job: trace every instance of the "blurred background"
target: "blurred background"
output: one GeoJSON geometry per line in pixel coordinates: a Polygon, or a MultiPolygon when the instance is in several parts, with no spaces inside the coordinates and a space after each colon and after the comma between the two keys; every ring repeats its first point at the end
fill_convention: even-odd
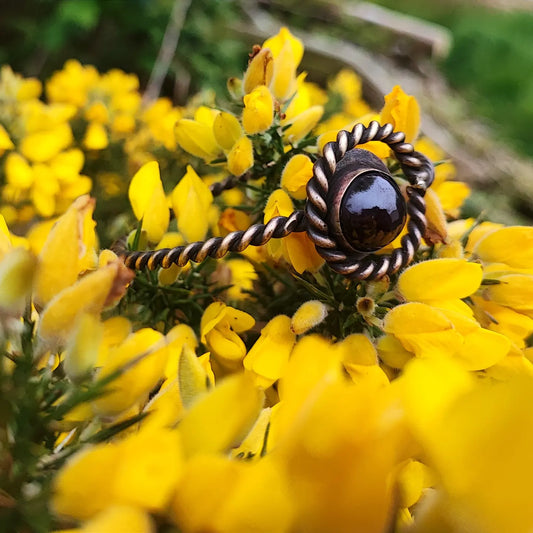
{"type": "Polygon", "coordinates": [[[214,90],[223,100],[228,76],[241,76],[252,45],[277,32],[281,25],[288,25],[293,33],[303,40],[306,50],[303,66],[309,73],[308,79],[322,83],[345,65],[355,70],[363,80],[365,97],[377,110],[383,105],[383,97],[396,83],[418,99],[423,111],[422,129],[454,159],[460,179],[467,181],[477,190],[466,206],[464,216],[475,216],[487,209],[492,220],[517,223],[533,221],[533,0],[381,0],[370,2],[351,0],[89,0],[0,0],[0,64],[8,64],[23,75],[45,79],[72,57],[96,66],[102,72],[114,67],[137,74],[150,96],[167,95],[180,105],[199,90],[214,90]]]}

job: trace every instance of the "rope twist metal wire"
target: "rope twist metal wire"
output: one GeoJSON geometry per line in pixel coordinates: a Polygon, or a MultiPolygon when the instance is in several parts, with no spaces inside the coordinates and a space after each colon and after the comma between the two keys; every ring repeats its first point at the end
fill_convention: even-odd
{"type": "MultiPolygon", "coordinates": [[[[257,246],[263,245],[272,238],[283,238],[291,233],[307,231],[317,250],[333,270],[350,278],[365,279],[376,279],[396,272],[401,268],[411,262],[425,232],[426,226],[424,193],[433,181],[434,174],[433,165],[423,154],[416,152],[411,144],[405,142],[405,133],[395,132],[391,124],[381,125],[373,120],[368,127],[358,123],[351,132],[343,130],[338,133],[337,140],[326,144],[322,155],[314,164],[314,173],[307,186],[307,200],[305,210],[297,210],[287,217],[281,216],[275,217],[265,224],[258,223],[243,231],[234,231],[223,237],[216,237],[182,246],[151,251],[126,251],[125,239],[115,244],[114,249],[123,259],[127,267],[139,270],[144,268],[155,269],[160,267],[167,268],[173,264],[184,266],[188,261],[203,262],[207,257],[220,258],[230,252],[241,252],[250,245],[257,246]],[[401,239],[401,247],[393,250],[390,255],[378,255],[365,253],[349,254],[340,249],[329,233],[326,218],[328,207],[326,200],[330,180],[339,162],[350,149],[373,140],[380,141],[387,144],[393,151],[410,185],[407,190],[408,233],[401,239]]],[[[217,195],[236,184],[236,179],[228,179],[212,188],[213,195],[217,195]]]]}
{"type": "Polygon", "coordinates": [[[124,244],[116,248],[118,254],[124,257],[124,261],[127,267],[139,270],[147,267],[152,270],[159,267],[168,268],[173,264],[184,266],[188,261],[203,262],[207,257],[220,258],[230,252],[241,252],[250,245],[257,246],[263,245],[272,238],[282,238],[293,232],[301,232],[306,230],[305,215],[302,210],[297,210],[287,217],[282,216],[274,217],[266,224],[254,224],[244,231],[234,231],[223,237],[214,237],[204,241],[195,242],[190,244],[173,248],[167,248],[154,251],[136,252],[127,252],[123,250],[124,244]]]}

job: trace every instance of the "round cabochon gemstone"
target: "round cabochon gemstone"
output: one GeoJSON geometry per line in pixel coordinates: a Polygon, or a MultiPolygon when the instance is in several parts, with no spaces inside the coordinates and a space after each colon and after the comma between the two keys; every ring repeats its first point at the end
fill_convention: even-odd
{"type": "Polygon", "coordinates": [[[376,251],[390,243],[398,236],[405,224],[407,216],[407,210],[406,203],[396,182],[390,177],[378,171],[368,171],[356,177],[347,188],[342,198],[339,210],[339,217],[341,230],[346,240],[354,249],[364,252],[376,251]]]}

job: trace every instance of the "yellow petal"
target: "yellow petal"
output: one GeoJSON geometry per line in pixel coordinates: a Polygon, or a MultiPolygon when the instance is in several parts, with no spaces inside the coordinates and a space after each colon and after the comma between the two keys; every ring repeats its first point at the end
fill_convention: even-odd
{"type": "Polygon", "coordinates": [[[461,365],[468,370],[481,370],[489,367],[500,361],[508,354],[511,347],[511,341],[503,335],[483,328],[479,328],[474,331],[464,336],[464,341],[461,347],[454,355],[454,359],[460,362],[461,365]]]}
{"type": "Polygon", "coordinates": [[[7,150],[10,150],[14,148],[14,145],[5,129],[1,124],[0,127],[0,155],[3,151],[7,150]]]}
{"type": "Polygon", "coordinates": [[[351,334],[336,345],[336,348],[341,351],[341,356],[343,364],[350,363],[362,365],[374,365],[378,363],[376,349],[369,338],[363,334],[351,334]]]}
{"type": "Polygon", "coordinates": [[[284,132],[284,139],[291,144],[296,144],[311,132],[319,121],[323,114],[324,110],[322,106],[312,106],[290,121],[290,125],[284,132]]]}
{"type": "Polygon", "coordinates": [[[95,366],[100,367],[106,363],[108,355],[110,349],[122,343],[130,334],[132,330],[132,325],[130,321],[124,317],[116,316],[103,321],[102,339],[98,356],[95,366]]]}
{"type": "Polygon", "coordinates": [[[232,286],[227,290],[228,298],[231,299],[245,299],[249,297],[248,291],[252,291],[255,281],[258,277],[257,273],[253,265],[248,260],[242,259],[232,259],[225,262],[231,272],[231,280],[232,286]]]}
{"type": "Polygon", "coordinates": [[[227,157],[228,169],[234,176],[240,176],[252,167],[254,162],[254,157],[252,141],[246,136],[239,138],[232,147],[227,157]]]}
{"type": "Polygon", "coordinates": [[[178,228],[188,242],[192,242],[202,240],[206,236],[208,229],[208,222],[206,213],[213,200],[213,196],[207,185],[201,179],[189,164],[186,174],[175,187],[171,195],[172,205],[177,218],[178,228]]]}
{"type": "Polygon", "coordinates": [[[276,449],[289,475],[291,492],[296,509],[295,520],[292,527],[293,531],[343,531],[380,532],[386,530],[392,498],[390,487],[391,474],[398,463],[401,437],[397,422],[392,422],[390,406],[381,392],[386,389],[378,389],[370,383],[361,383],[356,386],[342,381],[325,382],[308,397],[303,408],[283,439],[279,441],[276,449]],[[358,420],[358,431],[354,432],[347,420],[358,420]]]}
{"type": "Polygon", "coordinates": [[[60,343],[64,342],[76,321],[83,313],[99,313],[108,305],[115,302],[117,298],[121,296],[127,284],[131,281],[133,274],[119,261],[109,264],[83,277],[72,285],[64,289],[51,299],[43,312],[39,323],[38,334],[42,340],[48,343],[60,343]]]}
{"type": "Polygon", "coordinates": [[[274,58],[278,57],[286,43],[288,43],[292,52],[293,58],[297,65],[299,64],[303,56],[304,48],[301,40],[293,36],[287,27],[281,27],[278,34],[266,40],[263,44],[263,48],[269,48],[273,54],[274,58]]]}
{"type": "Polygon", "coordinates": [[[14,315],[21,315],[23,312],[32,289],[33,279],[37,264],[36,259],[31,252],[20,247],[17,247],[5,254],[0,260],[0,287],[2,288],[0,292],[0,308],[3,312],[14,315]]]}
{"type": "Polygon", "coordinates": [[[186,344],[184,344],[181,351],[179,363],[178,379],[181,403],[186,408],[190,407],[194,402],[208,390],[208,381],[206,373],[199,360],[193,348],[186,344]]]}
{"type": "Polygon", "coordinates": [[[108,146],[109,142],[108,136],[107,132],[105,128],[101,123],[97,122],[91,122],[88,126],[84,136],[83,143],[86,148],[90,150],[100,150],[104,149],[108,146]]]}
{"type": "Polygon", "coordinates": [[[223,531],[215,527],[216,522],[221,510],[227,503],[234,489],[247,466],[243,461],[235,461],[221,455],[207,454],[209,455],[199,454],[187,461],[181,481],[178,485],[171,507],[172,516],[175,522],[184,533],[191,533],[205,531],[223,531]]]}
{"type": "Polygon", "coordinates": [[[114,472],[120,457],[117,447],[105,443],[87,448],[71,457],[54,478],[54,489],[52,493],[52,507],[56,513],[83,520],[91,517],[108,507],[113,498],[112,483],[108,482],[110,472],[114,472]]]}
{"type": "Polygon", "coordinates": [[[292,201],[286,192],[281,189],[276,189],[268,198],[264,211],[264,220],[265,224],[276,216],[290,216],[294,210],[292,201]]]}
{"type": "Polygon", "coordinates": [[[213,123],[213,130],[214,136],[218,144],[225,150],[231,150],[236,141],[243,136],[242,129],[237,118],[232,114],[225,112],[220,112],[216,117],[213,123]]]}
{"type": "Polygon", "coordinates": [[[60,153],[50,161],[50,165],[57,177],[66,182],[70,182],[79,178],[79,174],[82,170],[85,158],[83,152],[78,149],[70,149],[60,153]]]}
{"type": "Polygon", "coordinates": [[[480,297],[472,297],[475,305],[477,319],[483,327],[502,334],[506,336],[519,347],[525,346],[525,339],[533,333],[533,318],[491,301],[480,297]]]}
{"type": "Polygon", "coordinates": [[[241,363],[246,353],[246,347],[244,343],[237,333],[231,329],[226,321],[211,331],[206,336],[206,343],[208,348],[217,361],[229,369],[233,370],[243,368],[241,363]]]}
{"type": "Polygon", "coordinates": [[[460,209],[466,199],[470,196],[471,190],[469,186],[464,182],[452,181],[446,181],[439,185],[435,190],[440,200],[442,207],[446,213],[453,217],[457,217],[460,209]]]}
{"type": "Polygon", "coordinates": [[[484,290],[484,294],[491,300],[501,305],[507,306],[519,311],[528,312],[533,310],[533,275],[523,274],[505,274],[503,275],[498,275],[496,280],[501,283],[487,286],[484,290]]]}
{"type": "Polygon", "coordinates": [[[244,108],[242,114],[242,119],[243,127],[246,133],[251,134],[260,133],[268,129],[271,125],[273,121],[273,115],[274,109],[272,96],[268,88],[261,84],[250,93],[244,96],[244,108]]]}
{"type": "Polygon", "coordinates": [[[406,94],[397,84],[389,94],[385,96],[385,105],[381,112],[381,119],[382,123],[391,123],[394,127],[395,131],[401,131],[405,133],[405,142],[412,143],[417,136],[420,124],[420,111],[419,106],[415,98],[406,94]]]}
{"type": "Polygon", "coordinates": [[[179,434],[175,429],[159,428],[143,429],[137,433],[129,436],[118,443],[117,447],[121,458],[113,471],[113,487],[115,501],[122,502],[155,512],[163,512],[169,502],[181,475],[183,467],[182,453],[179,434]]]}
{"type": "Polygon", "coordinates": [[[85,119],[89,122],[94,122],[102,124],[107,124],[109,121],[109,112],[107,108],[104,103],[100,101],[96,101],[88,107],[84,113],[85,119]]]}
{"type": "Polygon", "coordinates": [[[451,502],[456,516],[461,516],[461,522],[466,530],[494,533],[505,531],[527,533],[533,526],[533,513],[528,504],[528,489],[533,470],[531,447],[533,443],[533,417],[529,407],[533,398],[533,382],[531,377],[519,376],[491,387],[480,384],[470,392],[461,396],[441,414],[433,413],[434,423],[420,428],[428,459],[434,467],[451,502]]]}
{"type": "Polygon", "coordinates": [[[431,474],[428,467],[419,461],[409,459],[402,467],[398,475],[397,479],[400,503],[401,507],[411,507],[421,498],[423,490],[429,486],[428,484],[431,474]]]}
{"type": "Polygon", "coordinates": [[[483,275],[481,265],[459,259],[444,258],[420,262],[410,267],[403,272],[398,281],[398,287],[406,299],[416,301],[423,301],[467,297],[476,291],[480,286],[483,275]]]}
{"type": "Polygon", "coordinates": [[[453,323],[441,312],[431,306],[420,303],[407,303],[393,308],[386,316],[384,322],[384,329],[387,333],[392,334],[400,341],[405,348],[419,356],[441,354],[452,354],[462,345],[462,335],[454,329],[453,323]]]}
{"type": "Polygon", "coordinates": [[[426,242],[433,244],[442,243],[446,242],[447,234],[447,227],[446,218],[437,193],[431,188],[426,191],[425,202],[426,200],[426,217],[428,224],[424,238],[426,242]]]}
{"type": "Polygon", "coordinates": [[[265,389],[272,385],[276,380],[280,378],[288,361],[295,342],[295,335],[291,330],[291,321],[289,317],[284,315],[278,315],[271,320],[261,331],[261,335],[249,351],[243,361],[245,369],[253,373],[256,384],[265,389]]]}
{"type": "Polygon", "coordinates": [[[165,339],[161,333],[148,328],[143,328],[130,335],[123,343],[109,352],[105,365],[101,369],[97,377],[101,379],[117,371],[123,372],[109,384],[106,394],[94,401],[93,406],[96,412],[105,415],[116,415],[129,408],[137,402],[145,400],[148,394],[164,376],[164,371],[168,358],[168,353],[165,339]]]}
{"type": "Polygon", "coordinates": [[[248,432],[259,415],[263,401],[263,395],[252,383],[248,376],[242,374],[227,378],[208,394],[196,402],[182,420],[179,426],[179,431],[182,437],[184,453],[188,457],[201,453],[223,452],[240,442],[248,432]]]}
{"type": "Polygon", "coordinates": [[[48,161],[58,154],[62,150],[66,148],[71,144],[73,139],[72,132],[68,124],[64,123],[45,131],[41,131],[27,135],[22,141],[20,146],[20,150],[23,156],[33,162],[40,163],[48,161]]]}
{"type": "Polygon", "coordinates": [[[291,329],[296,335],[300,335],[306,332],[322,322],[327,315],[327,307],[321,302],[317,300],[309,300],[301,305],[294,314],[291,319],[291,329]]]}
{"type": "Polygon", "coordinates": [[[293,47],[290,42],[285,42],[279,51],[275,56],[272,79],[269,86],[273,94],[279,102],[284,102],[293,96],[297,89],[296,72],[298,65],[294,53],[293,47]]]}
{"type": "Polygon", "coordinates": [[[513,268],[533,268],[533,228],[525,226],[512,226],[499,229],[490,233],[477,242],[473,251],[483,262],[493,262],[504,263],[513,268]]]}
{"type": "Polygon", "coordinates": [[[112,505],[103,510],[90,520],[85,523],[79,531],[79,533],[112,533],[122,531],[126,531],[129,533],[153,533],[155,530],[155,523],[149,514],[141,508],[122,505],[112,505]]]}
{"type": "Polygon", "coordinates": [[[167,334],[169,358],[165,372],[168,379],[175,379],[178,375],[179,362],[182,354],[183,346],[189,346],[194,352],[199,344],[193,329],[189,326],[185,324],[178,324],[171,329],[167,334]]]}
{"type": "Polygon", "coordinates": [[[81,378],[87,377],[97,361],[101,342],[103,337],[103,326],[98,317],[93,314],[83,314],[79,318],[74,330],[69,338],[65,352],[63,361],[65,372],[70,379],[74,381],[81,378]]]}
{"type": "MultiPolygon", "coordinates": [[[[301,410],[308,400],[314,396],[315,392],[327,383],[344,381],[341,359],[341,352],[326,339],[316,335],[309,335],[300,339],[295,346],[284,372],[280,379],[278,388],[280,399],[279,408],[275,412],[273,425],[270,426],[282,439],[301,415],[301,410]]],[[[272,434],[269,433],[269,442],[272,434]]]]}
{"type": "Polygon", "coordinates": [[[474,384],[474,377],[457,363],[448,358],[432,358],[430,359],[413,359],[405,368],[402,375],[393,383],[400,395],[401,400],[405,407],[406,415],[412,429],[417,436],[424,435],[432,430],[437,422],[439,416],[465,392],[469,390],[474,384]]]}
{"type": "Polygon", "coordinates": [[[249,531],[250,524],[254,524],[254,529],[257,533],[286,532],[290,531],[293,515],[293,505],[288,487],[288,483],[283,467],[274,461],[264,460],[253,464],[244,470],[240,479],[218,518],[219,529],[214,530],[231,532],[249,531]]]}
{"type": "Polygon", "coordinates": [[[214,136],[213,131],[212,124],[201,123],[196,120],[186,119],[181,119],[176,122],[175,131],[176,140],[181,148],[195,156],[204,159],[207,163],[216,158],[220,151],[218,144],[214,136]]]}
{"type": "Polygon", "coordinates": [[[27,162],[19,153],[11,153],[6,157],[5,170],[7,182],[8,183],[22,189],[29,189],[33,183],[34,178],[31,166],[27,162]]]}
{"type": "Polygon", "coordinates": [[[300,274],[305,271],[314,272],[320,269],[324,263],[324,259],[317,252],[314,244],[305,232],[292,234],[282,240],[282,245],[284,248],[284,255],[287,261],[291,263],[295,270],[300,274]]]}
{"type": "Polygon", "coordinates": [[[225,318],[227,321],[230,328],[234,331],[238,333],[244,332],[252,328],[255,324],[255,320],[252,316],[247,313],[235,308],[226,305],[225,312],[225,318]]]}
{"type": "Polygon", "coordinates": [[[186,410],[182,403],[178,378],[171,381],[166,381],[158,392],[152,398],[145,407],[143,412],[147,414],[147,418],[143,422],[142,429],[174,428],[181,419],[186,410]]]}
{"type": "Polygon", "coordinates": [[[270,408],[263,408],[260,414],[252,428],[248,434],[238,447],[233,449],[231,452],[231,457],[236,458],[242,458],[258,460],[261,458],[261,454],[265,447],[268,436],[269,427],[272,409],[270,408]]]}
{"type": "Polygon", "coordinates": [[[159,165],[155,160],[147,163],[136,173],[132,179],[129,187],[128,194],[132,208],[137,219],[143,221],[142,226],[146,231],[148,240],[152,242],[157,242],[162,238],[168,227],[170,214],[167,206],[167,202],[159,172],[159,165]]]}
{"type": "Polygon", "coordinates": [[[206,335],[220,322],[225,318],[226,314],[226,305],[222,302],[218,301],[210,304],[205,310],[202,316],[200,327],[201,334],[201,338],[202,342],[206,342],[206,335]]]}
{"type": "Polygon", "coordinates": [[[159,171],[159,164],[155,161],[151,161],[142,166],[133,177],[129,185],[128,195],[132,208],[137,220],[141,220],[145,214],[149,205],[150,198],[154,189],[159,185],[162,187],[159,171]]]}
{"type": "Polygon", "coordinates": [[[413,356],[411,352],[405,349],[401,342],[396,337],[387,334],[379,338],[377,342],[377,349],[380,359],[388,366],[394,369],[402,369],[413,356]]]}
{"type": "Polygon", "coordinates": [[[280,186],[284,189],[294,198],[302,200],[306,198],[306,187],[307,183],[313,174],[313,164],[310,158],[304,154],[297,154],[291,158],[285,167],[282,173],[280,186]]]}
{"type": "Polygon", "coordinates": [[[272,78],[274,62],[273,61],[274,58],[271,50],[267,47],[263,47],[253,57],[250,61],[243,78],[243,88],[244,94],[248,94],[259,85],[269,85],[272,78]]]}
{"type": "Polygon", "coordinates": [[[34,292],[36,305],[43,306],[64,289],[72,285],[77,279],[81,269],[91,266],[85,262],[84,257],[90,252],[94,253],[95,238],[94,233],[94,221],[91,226],[93,209],[95,204],[94,200],[87,197],[81,197],[73,203],[66,213],[59,218],[51,230],[39,255],[39,265],[36,276],[34,292]],[[89,250],[93,244],[93,249],[89,250]],[[90,219],[90,223],[86,218],[90,219]]]}
{"type": "Polygon", "coordinates": [[[377,365],[363,365],[352,363],[345,363],[344,368],[354,383],[359,384],[367,384],[376,388],[387,387],[390,383],[388,377],[381,367],[377,365]]]}
{"type": "Polygon", "coordinates": [[[21,83],[17,93],[17,100],[22,102],[23,101],[29,100],[40,97],[42,90],[42,85],[41,81],[35,78],[25,78],[21,83]]]}

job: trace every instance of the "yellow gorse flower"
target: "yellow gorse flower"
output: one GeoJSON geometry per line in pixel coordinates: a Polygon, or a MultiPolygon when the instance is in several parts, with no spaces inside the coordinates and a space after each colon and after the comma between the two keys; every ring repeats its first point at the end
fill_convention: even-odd
{"type": "MultiPolygon", "coordinates": [[[[305,233],[294,233],[279,241],[270,241],[267,245],[268,250],[274,259],[278,260],[282,257],[293,266],[299,274],[306,270],[312,271],[316,271],[324,262],[317,252],[312,242],[305,233]]],[[[283,190],[279,189],[272,193],[268,200],[265,210],[265,223],[276,216],[289,216],[293,211],[293,205],[288,195],[283,190]]]]}
{"type": "Polygon", "coordinates": [[[213,133],[213,125],[217,113],[212,113],[210,109],[203,107],[199,107],[195,114],[194,120],[185,118],[180,119],[176,122],[175,131],[176,141],[184,150],[193,155],[203,159],[208,162],[214,159],[219,155],[221,151],[213,133]]]}
{"type": "Polygon", "coordinates": [[[129,187],[129,198],[135,215],[138,220],[142,220],[142,228],[146,231],[149,241],[156,242],[160,241],[168,227],[169,221],[169,212],[168,205],[159,173],[159,167],[157,162],[153,161],[144,165],[133,177],[129,187]]]}
{"type": "MultiPolygon", "coordinates": [[[[219,531],[295,532],[408,530],[412,532],[531,531],[533,520],[529,502],[532,439],[530,407],[533,373],[533,228],[456,219],[470,188],[455,178],[455,168],[440,148],[418,134],[421,113],[415,99],[394,86],[379,114],[363,100],[361,80],[352,71],[343,70],[323,89],[298,72],[304,44],[284,28],[255,48],[242,80],[230,80],[230,111],[219,109],[214,93],[205,91],[180,108],[167,98],[141,102],[138,78],[114,68],[105,74],[71,59],[44,84],[16,75],[6,66],[0,70],[0,152],[3,176],[0,215],[0,336],[5,355],[0,363],[0,399],[8,433],[0,431],[0,459],[21,479],[4,490],[6,527],[16,532],[38,522],[31,511],[34,491],[47,521],[82,532],[179,530],[184,532],[219,531]],[[302,210],[316,155],[340,131],[371,120],[390,122],[437,165],[435,181],[425,196],[428,230],[411,266],[377,281],[347,279],[328,270],[305,231],[214,260],[133,273],[112,249],[100,249],[130,232],[127,242],[140,250],[173,248],[213,236],[212,245],[236,230],[238,239],[251,225],[302,210]],[[35,424],[37,432],[26,432],[22,414],[35,424]],[[51,494],[42,483],[43,475],[51,474],[51,494]],[[55,471],[64,454],[71,457],[55,471]]],[[[390,148],[379,141],[363,145],[389,164],[390,148]]],[[[401,169],[393,169],[403,190],[401,169]]]]}
{"type": "Polygon", "coordinates": [[[212,203],[213,199],[212,193],[191,166],[188,165],[186,173],[171,193],[172,206],[178,222],[178,228],[188,242],[198,241],[202,239],[206,236],[208,229],[208,220],[205,215],[212,203]]]}
{"type": "Polygon", "coordinates": [[[266,86],[260,85],[248,94],[244,96],[244,108],[242,118],[244,130],[249,134],[253,134],[263,132],[272,125],[274,108],[272,95],[266,86]]]}
{"type": "Polygon", "coordinates": [[[399,85],[395,85],[390,94],[385,97],[385,105],[381,112],[381,119],[383,123],[390,122],[396,129],[405,133],[405,142],[413,142],[418,134],[420,123],[420,111],[419,106],[415,98],[406,94],[399,85]]]}

